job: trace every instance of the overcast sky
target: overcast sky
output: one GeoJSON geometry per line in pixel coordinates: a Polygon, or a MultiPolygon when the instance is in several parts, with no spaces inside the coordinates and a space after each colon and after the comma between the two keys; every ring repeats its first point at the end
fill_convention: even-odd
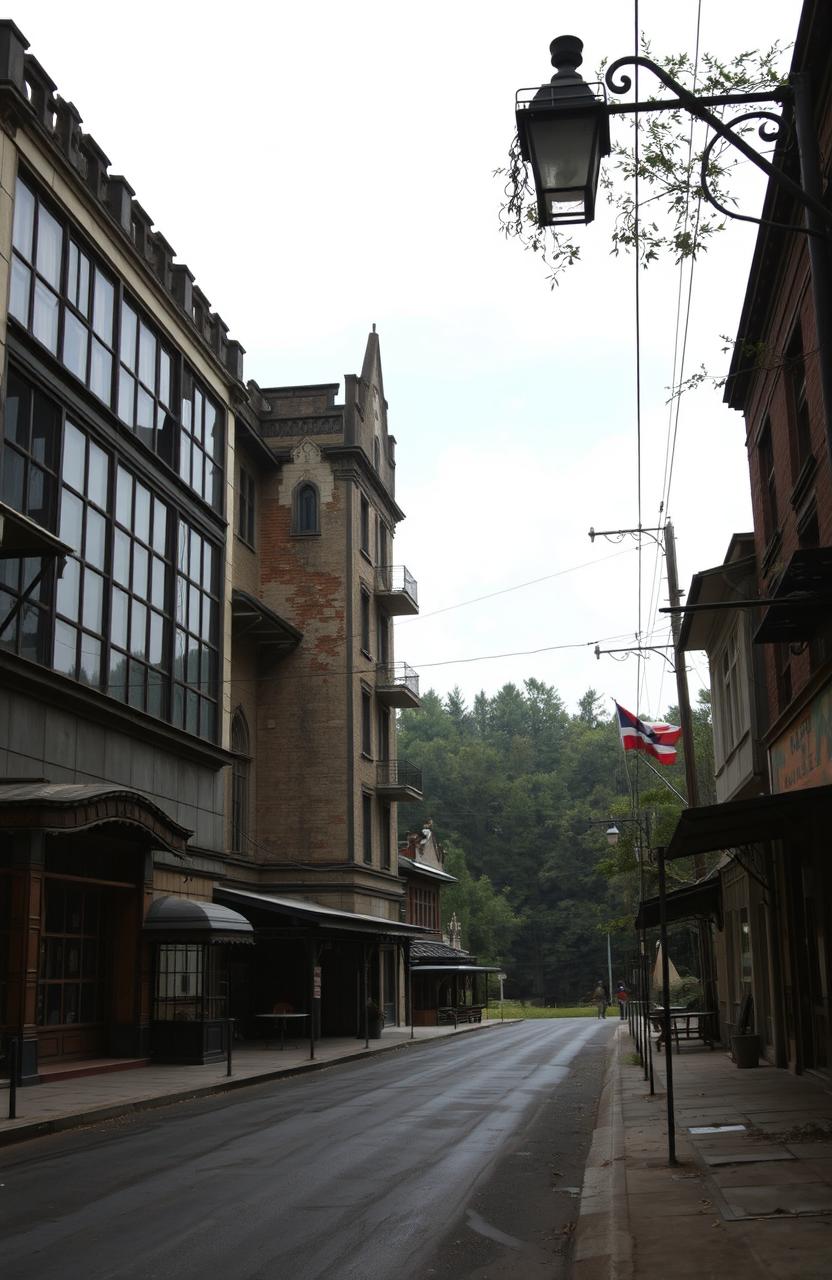
{"type": "MultiPolygon", "coordinates": [[[[588,686],[656,719],[675,698],[672,674],[657,655],[648,662],[639,696],[635,660],[595,659],[591,648],[632,644],[639,620],[637,556],[632,544],[590,543],[586,532],[638,523],[633,262],[611,258],[607,215],[576,231],[582,258],[553,292],[539,261],[499,233],[500,184],[494,177],[512,138],[514,92],[550,78],[548,41],[566,31],[585,39],[585,71],[632,50],[633,5],[625,0],[530,0],[513,12],[495,0],[425,0],[417,7],[390,0],[165,3],[149,0],[130,12],[121,5],[30,0],[13,15],[37,57],[109,157],[247,352],[246,374],[264,385],[335,381],[360,370],[367,332],[378,325],[391,429],[398,442],[397,496],[406,513],[394,556],[418,578],[421,616],[397,624],[397,656],[420,670],[423,690],[460,687],[468,698],[532,676],[555,685],[571,709],[588,686]]],[[[722,391],[707,387],[682,399],[669,509],[677,534],[680,581],[723,560],[732,531],[751,528],[743,420],[722,405],[722,391]]],[[[655,526],[665,461],[679,276],[670,263],[652,267],[642,278],[642,521],[655,526]]],[[[734,222],[695,269],[687,366],[725,369],[719,335],[736,331],[755,232],[734,222]]],[[[701,0],[701,48],[724,56],[794,38],[799,0],[701,0]]],[[[640,0],[640,20],[657,56],[694,47],[697,0],[640,0]]],[[[648,631],[655,556],[648,548],[643,559],[643,628],[648,631]]],[[[704,655],[694,655],[692,693],[707,679],[704,655]]]]}

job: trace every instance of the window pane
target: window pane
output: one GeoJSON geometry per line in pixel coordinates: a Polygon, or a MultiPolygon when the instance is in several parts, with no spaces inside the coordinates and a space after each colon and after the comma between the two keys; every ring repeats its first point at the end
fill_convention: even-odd
{"type": "Polygon", "coordinates": [[[85,626],[94,631],[101,633],[102,629],[103,603],[103,578],[97,573],[89,569],[84,570],[84,593],[82,619],[85,626]]]}
{"type": "Polygon", "coordinates": [[[155,376],[156,356],[156,340],[154,335],[144,323],[140,322],[139,327],[139,379],[146,387],[155,392],[156,380],[155,376]]]}
{"type": "Polygon", "coordinates": [[[150,493],[144,486],[137,481],[135,485],[135,506],[134,527],[136,535],[144,542],[150,544],[150,493]]]}
{"type": "Polygon", "coordinates": [[[213,571],[216,560],[214,549],[210,543],[206,542],[203,545],[203,561],[202,584],[205,590],[210,591],[216,591],[213,571]]]}
{"type": "Polygon", "coordinates": [[[44,659],[44,650],[47,618],[44,611],[26,603],[21,611],[20,616],[20,653],[24,658],[42,663],[44,659]]]}
{"type": "Polygon", "coordinates": [[[133,558],[132,589],[134,594],[144,599],[148,597],[148,552],[140,544],[133,542],[133,558]]]}
{"type": "Polygon", "coordinates": [[[147,674],[148,691],[147,696],[147,710],[152,714],[161,718],[165,716],[166,709],[165,704],[165,679],[163,675],[150,669],[147,674]]]}
{"type": "Polygon", "coordinates": [[[3,483],[2,488],[3,500],[17,511],[24,512],[24,464],[22,456],[14,450],[8,447],[4,448],[3,464],[3,483]]]}
{"type": "Polygon", "coordinates": [[[95,272],[94,295],[93,328],[108,346],[112,346],[114,308],[114,287],[96,267],[95,272]]]}
{"type": "Polygon", "coordinates": [[[136,348],[137,318],[136,314],[128,304],[123,303],[121,310],[121,323],[120,356],[122,362],[135,373],[136,363],[136,348]]]}
{"type": "Polygon", "coordinates": [[[165,601],[165,562],[157,557],[153,557],[152,564],[151,593],[151,601],[158,609],[164,609],[165,601]]]}
{"type": "Polygon", "coordinates": [[[144,693],[145,669],[138,663],[131,661],[129,665],[128,686],[128,703],[132,706],[139,708],[144,708],[144,693]]]}
{"type": "Polygon", "coordinates": [[[40,393],[35,393],[32,421],[31,454],[39,462],[51,469],[55,469],[58,446],[60,438],[60,414],[57,406],[40,393]]]}
{"type": "Polygon", "coordinates": [[[145,606],[133,600],[132,604],[130,634],[130,651],[134,656],[142,658],[146,656],[147,639],[146,634],[147,610],[145,606]]]}
{"type": "Polygon", "coordinates": [[[186,690],[186,720],[185,727],[188,732],[197,735],[199,727],[199,700],[197,694],[190,690],[186,690]]]}
{"type": "Polygon", "coordinates": [[[151,612],[150,621],[150,634],[148,656],[149,661],[157,667],[163,664],[163,645],[164,623],[163,617],[159,613],[151,612]]]}
{"type": "Polygon", "coordinates": [[[10,371],[9,376],[6,402],[5,431],[6,439],[19,443],[24,449],[28,448],[29,438],[29,420],[31,400],[31,389],[29,385],[10,371]]]}
{"type": "Polygon", "coordinates": [[[104,517],[92,508],[88,508],[86,519],[86,534],[85,559],[91,564],[98,568],[103,570],[105,566],[105,554],[106,522],[104,517]]]}
{"type": "Polygon", "coordinates": [[[82,545],[83,509],[81,501],[64,488],[62,492],[61,508],[60,533],[60,538],[76,551],[80,553],[82,545]]]}
{"type": "Polygon", "coordinates": [[[190,637],[188,640],[188,647],[185,678],[188,683],[195,685],[199,683],[199,646],[197,642],[190,637]]]}
{"type": "Polygon", "coordinates": [[[60,280],[61,251],[62,245],[62,228],[55,218],[41,204],[39,208],[38,225],[37,270],[54,289],[58,289],[60,280]]]}
{"type": "Polygon", "coordinates": [[[40,468],[30,462],[29,471],[27,503],[26,511],[29,516],[43,525],[49,525],[49,486],[47,474],[40,468]]]}
{"type": "Polygon", "coordinates": [[[202,597],[198,588],[194,586],[190,586],[189,591],[188,616],[188,625],[189,629],[193,634],[198,635],[200,628],[200,609],[202,597]]]}
{"type": "Polygon", "coordinates": [[[158,396],[163,405],[170,408],[172,404],[171,393],[171,362],[169,354],[162,348],[160,348],[159,377],[159,381],[158,396]]]}
{"type": "Polygon", "coordinates": [[[28,261],[32,261],[32,252],[35,200],[33,193],[19,178],[16,183],[14,209],[13,244],[28,261]]]}
{"type": "Polygon", "coordinates": [[[191,477],[191,443],[189,437],[183,431],[180,435],[180,448],[179,471],[180,477],[190,485],[191,477]]]}
{"type": "Polygon", "coordinates": [[[58,308],[58,297],[38,280],[35,284],[35,295],[32,331],[35,337],[53,353],[57,354],[58,308]]]}
{"type": "Polygon", "coordinates": [[[54,656],[54,666],[57,671],[71,675],[75,675],[76,663],[76,641],[77,633],[74,627],[69,626],[62,622],[56,620],[55,627],[54,656]]]}
{"type": "Polygon", "coordinates": [[[65,313],[63,348],[63,363],[72,373],[82,381],[86,381],[86,372],[88,332],[85,326],[67,309],[65,313]]]}
{"type": "Polygon", "coordinates": [[[112,358],[110,354],[97,339],[93,337],[92,344],[90,375],[90,388],[103,402],[109,405],[111,400],[112,358]]]}
{"type": "Polygon", "coordinates": [[[201,699],[201,736],[209,740],[214,740],[216,735],[216,705],[205,699],[201,699]]]}
{"type": "Polygon", "coordinates": [[[139,435],[149,447],[153,448],[154,404],[153,399],[140,385],[138,389],[136,412],[136,425],[139,435]]]}
{"type": "Polygon", "coordinates": [[[73,620],[78,620],[78,612],[80,589],[80,567],[78,561],[73,558],[67,558],[63,574],[58,581],[56,606],[58,612],[73,620]]]}
{"type": "Polygon", "coordinates": [[[80,431],[67,421],[65,429],[62,474],[64,481],[72,486],[79,493],[84,493],[84,475],[86,448],[86,439],[80,431]]]}
{"type": "Polygon", "coordinates": [[[128,596],[118,588],[113,588],[111,606],[111,612],[110,635],[112,642],[122,648],[127,648],[128,630],[128,596]]]}
{"type": "Polygon", "coordinates": [[[201,444],[204,440],[204,398],[202,393],[199,389],[195,389],[194,394],[194,408],[192,428],[192,434],[201,444]]]}
{"type": "Polygon", "coordinates": [[[123,368],[119,368],[118,404],[117,409],[119,418],[127,425],[133,427],[134,421],[135,379],[123,368]]]}
{"type": "Polygon", "coordinates": [[[116,519],[127,529],[132,528],[132,498],[133,482],[131,474],[119,466],[117,474],[116,509],[116,519]]]}
{"type": "Polygon", "coordinates": [[[174,673],[178,679],[184,680],[185,676],[185,665],[187,649],[187,637],[183,631],[177,629],[175,637],[175,646],[174,673]]]}
{"type": "Polygon", "coordinates": [[[110,653],[110,667],[108,685],[108,690],[112,696],[124,701],[126,700],[127,687],[127,660],[124,655],[112,649],[110,653]]]}
{"type": "Polygon", "coordinates": [[[90,500],[95,503],[104,510],[108,509],[107,491],[108,483],[109,462],[107,454],[94,443],[89,441],[88,484],[87,494],[90,500]]]}
{"type": "Polygon", "coordinates": [[[15,255],[12,262],[10,301],[10,313],[24,325],[28,325],[29,315],[29,305],[31,282],[31,272],[15,255]]]}
{"type": "Polygon", "coordinates": [[[130,584],[130,539],[125,533],[117,529],[114,538],[113,574],[114,580],[127,588],[130,584]]]}
{"type": "Polygon", "coordinates": [[[153,514],[153,527],[152,544],[154,549],[164,556],[166,549],[167,517],[167,508],[160,502],[154,499],[153,514]]]}
{"type": "Polygon", "coordinates": [[[188,568],[188,528],[184,522],[180,522],[178,532],[178,545],[177,564],[178,568],[181,572],[186,573],[188,568]]]}
{"type": "Polygon", "coordinates": [[[205,404],[205,446],[210,457],[217,460],[220,456],[221,450],[221,432],[218,413],[216,408],[212,402],[206,399],[205,404]]]}
{"type": "Polygon", "coordinates": [[[97,687],[101,684],[101,642],[83,632],[81,632],[81,658],[79,670],[79,679],[88,684],[97,687]]]}

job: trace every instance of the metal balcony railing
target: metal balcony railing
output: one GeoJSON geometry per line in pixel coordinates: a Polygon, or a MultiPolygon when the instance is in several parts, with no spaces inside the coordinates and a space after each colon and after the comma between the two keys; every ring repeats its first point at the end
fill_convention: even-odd
{"type": "Polygon", "coordinates": [[[404,760],[378,762],[377,768],[377,786],[385,788],[408,789],[422,794],[422,770],[404,760]]]}
{"type": "Polygon", "coordinates": [[[417,699],[419,698],[419,677],[416,671],[403,662],[378,664],[376,669],[377,677],[377,689],[388,689],[405,691],[417,699]]]}
{"type": "Polygon", "coordinates": [[[414,606],[418,606],[418,588],[416,580],[404,565],[376,567],[376,591],[382,593],[394,593],[406,595],[412,602],[414,606]]]}

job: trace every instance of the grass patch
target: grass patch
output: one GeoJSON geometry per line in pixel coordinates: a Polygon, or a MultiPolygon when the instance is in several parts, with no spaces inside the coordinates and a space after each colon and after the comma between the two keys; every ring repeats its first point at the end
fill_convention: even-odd
{"type": "MultiPolygon", "coordinates": [[[[598,1015],[595,1005],[589,1005],[570,1007],[557,1007],[547,1008],[525,1004],[519,1002],[506,1000],[503,1004],[503,1014],[504,1018],[521,1019],[544,1019],[580,1017],[594,1018],[598,1015]]],[[[489,1007],[489,1014],[490,1018],[499,1017],[499,1000],[489,1007]]],[[[607,1013],[608,1018],[614,1014],[618,1016],[618,1006],[609,1006],[607,1013]]]]}

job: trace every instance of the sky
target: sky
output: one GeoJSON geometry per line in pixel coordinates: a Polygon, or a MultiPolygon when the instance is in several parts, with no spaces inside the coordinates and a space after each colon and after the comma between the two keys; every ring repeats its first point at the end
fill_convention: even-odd
{"type": "MultiPolygon", "coordinates": [[[[651,541],[645,538],[641,565],[634,540],[589,542],[588,529],[632,528],[639,523],[634,262],[610,253],[610,214],[601,194],[595,223],[573,229],[582,255],[553,291],[539,259],[499,233],[500,180],[514,129],[514,91],[549,80],[549,40],[566,32],[583,38],[586,78],[602,62],[633,52],[633,5],[625,0],[529,0],[515,12],[495,0],[424,0],[418,8],[389,0],[173,4],[146,0],[128,23],[123,5],[30,0],[13,16],[38,59],[162,232],[247,352],[245,374],[266,386],[338,381],[360,371],[367,333],[378,326],[390,429],[397,439],[397,499],[407,517],[397,533],[395,555],[419,580],[420,616],[397,622],[396,655],[420,672],[422,691],[460,689],[466,699],[532,677],[555,686],[571,711],[587,688],[656,719],[676,700],[673,674],[663,657],[594,656],[594,650],[667,641],[666,584],[651,541]]],[[[675,526],[680,583],[723,560],[732,533],[752,527],[743,422],[712,384],[681,397],[667,516],[675,526]]],[[[668,438],[677,411],[667,403],[673,370],[679,273],[671,261],[641,273],[641,523],[657,525],[668,438]]],[[[640,0],[638,19],[657,56],[693,49],[700,16],[700,49],[723,56],[794,39],[799,0],[640,0]]],[[[727,368],[720,335],[736,333],[755,232],[734,221],[694,266],[686,370],[727,368]]],[[[757,211],[762,186],[740,175],[742,208],[757,211]]],[[[689,671],[692,695],[708,681],[705,656],[693,654],[689,671]]]]}

